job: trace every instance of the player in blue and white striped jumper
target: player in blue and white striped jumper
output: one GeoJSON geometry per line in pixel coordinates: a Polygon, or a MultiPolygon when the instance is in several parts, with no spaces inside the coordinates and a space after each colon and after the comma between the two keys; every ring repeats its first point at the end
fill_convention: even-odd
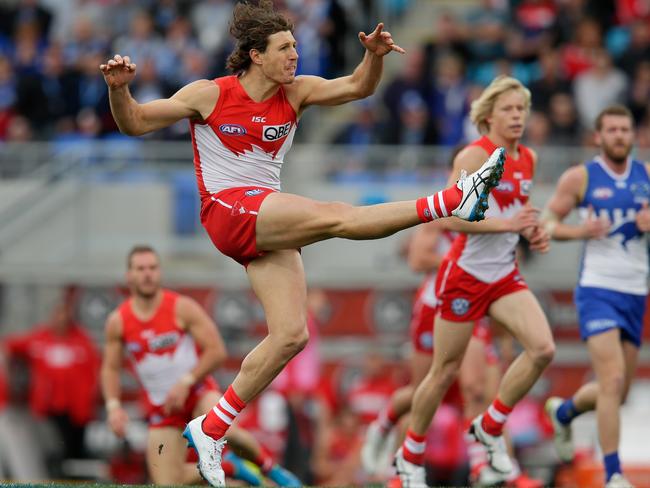
{"type": "Polygon", "coordinates": [[[582,386],[570,399],[554,397],[547,402],[546,409],[554,425],[556,448],[561,459],[568,461],[573,457],[570,425],[573,418],[589,410],[596,410],[599,440],[603,454],[608,488],[633,486],[623,477],[618,454],[620,431],[620,406],[624,401],[635,373],[648,291],[648,244],[646,234],[650,229],[650,191],[649,164],[631,158],[634,141],[634,124],[631,112],[623,106],[609,106],[601,112],[596,121],[596,141],[601,150],[599,155],[587,163],[568,169],[562,176],[544,214],[543,220],[550,235],[557,240],[583,239],[585,243],[575,298],[582,338],[587,344],[596,379],[582,386]],[[580,225],[568,225],[561,222],[577,206],[581,219],[580,225]]]}

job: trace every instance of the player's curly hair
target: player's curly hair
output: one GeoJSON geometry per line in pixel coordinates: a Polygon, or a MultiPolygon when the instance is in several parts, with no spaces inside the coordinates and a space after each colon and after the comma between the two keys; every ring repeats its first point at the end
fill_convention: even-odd
{"type": "Polygon", "coordinates": [[[268,37],[278,32],[289,31],[293,32],[294,26],[292,22],[274,9],[272,0],[259,0],[258,4],[252,4],[247,1],[239,3],[234,7],[233,17],[230,23],[230,33],[237,41],[234,49],[227,59],[226,67],[231,72],[236,74],[247,70],[251,63],[250,50],[254,49],[260,52],[265,52],[268,44],[268,37]]]}
{"type": "Polygon", "coordinates": [[[525,100],[526,109],[529,113],[531,104],[531,92],[518,80],[508,76],[502,75],[495,78],[485,89],[478,98],[471,103],[470,119],[482,135],[489,131],[489,124],[487,120],[492,114],[496,100],[500,95],[511,90],[516,90],[521,92],[525,100]]]}

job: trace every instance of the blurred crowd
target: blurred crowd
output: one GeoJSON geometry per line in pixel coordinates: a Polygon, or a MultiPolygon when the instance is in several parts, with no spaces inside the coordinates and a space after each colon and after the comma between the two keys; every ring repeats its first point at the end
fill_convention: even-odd
{"type": "Polygon", "coordinates": [[[476,130],[468,121],[470,103],[496,75],[506,74],[516,77],[529,87],[532,93],[532,109],[525,141],[536,148],[546,144],[574,146],[591,143],[590,134],[595,116],[603,107],[615,102],[627,104],[631,109],[640,128],[640,146],[650,146],[650,122],[648,104],[650,89],[650,2],[621,0],[482,0],[461,13],[450,10],[432,21],[430,38],[410,50],[404,59],[402,70],[392,79],[385,80],[376,99],[358,103],[357,118],[339,133],[335,142],[362,144],[381,142],[391,144],[435,144],[452,147],[476,138],[476,130]]]}
{"type": "MultiPolygon", "coordinates": [[[[460,9],[451,8],[432,20],[428,38],[411,47],[395,73],[388,73],[375,97],[358,103],[354,118],[335,135],[332,142],[360,145],[376,143],[458,145],[476,136],[467,119],[470,102],[494,76],[507,72],[527,84],[533,93],[533,109],[526,138],[531,145],[579,145],[585,143],[595,114],[604,106],[619,101],[631,107],[641,129],[640,146],[650,146],[650,124],[648,106],[650,87],[650,2],[627,0],[479,0],[460,9]]],[[[0,141],[89,139],[112,137],[117,132],[108,107],[107,90],[97,66],[114,53],[128,54],[138,66],[138,75],[131,89],[138,102],[169,96],[189,81],[224,75],[224,62],[233,45],[227,30],[234,0],[175,1],[157,0],[16,0],[0,7],[0,141]]],[[[359,19],[372,19],[372,13],[389,17],[396,37],[413,0],[385,0],[381,2],[358,0],[279,0],[275,3],[295,20],[300,56],[299,72],[332,77],[351,71],[362,55],[355,32],[373,27],[359,19]]],[[[154,134],[153,138],[186,138],[188,124],[181,123],[166,132],[154,134]]]]}
{"type": "MultiPolygon", "coordinates": [[[[138,74],[131,92],[139,102],[170,96],[182,86],[194,80],[225,75],[224,62],[232,47],[228,26],[234,0],[136,0],[18,0],[0,3],[0,141],[15,141],[100,138],[114,135],[117,129],[110,113],[107,90],[98,66],[115,53],[128,54],[137,65],[138,74]]],[[[330,77],[338,76],[350,62],[345,45],[361,26],[362,12],[371,12],[381,3],[383,12],[398,15],[408,5],[408,0],[385,0],[381,2],[362,0],[278,0],[276,6],[290,15],[297,25],[295,35],[301,47],[300,71],[330,77]]],[[[153,137],[167,139],[188,136],[187,124],[180,124],[166,133],[160,132],[153,137]]],[[[360,57],[361,49],[356,40],[355,60],[360,57]]]]}

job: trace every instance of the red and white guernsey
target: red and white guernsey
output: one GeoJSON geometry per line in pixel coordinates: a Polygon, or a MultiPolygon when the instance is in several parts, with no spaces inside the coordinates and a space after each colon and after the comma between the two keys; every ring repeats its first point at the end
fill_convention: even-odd
{"type": "Polygon", "coordinates": [[[256,186],[280,190],[280,173],[285,155],[291,146],[297,125],[297,116],[287,97],[283,86],[280,86],[276,94],[262,102],[256,102],[250,98],[240,83],[236,75],[215,78],[214,82],[220,87],[219,99],[212,112],[204,122],[190,121],[191,132],[194,152],[194,162],[201,201],[222,190],[237,187],[256,186]]]}
{"type": "Polygon", "coordinates": [[[198,361],[198,352],[196,344],[190,335],[180,328],[176,318],[175,305],[179,294],[163,289],[163,298],[157,310],[149,320],[143,321],[136,317],[131,306],[131,299],[124,302],[119,308],[123,326],[123,340],[130,360],[151,404],[158,406],[162,405],[169,391],[184,375],[192,370],[198,361]]]}
{"type": "MultiPolygon", "coordinates": [[[[449,259],[456,262],[458,266],[481,281],[488,283],[493,283],[506,276],[515,269],[515,249],[519,239],[519,234],[510,232],[486,234],[460,234],[455,241],[448,255],[449,259]]],[[[489,208],[485,215],[487,217],[511,218],[528,202],[531,189],[534,170],[534,161],[532,153],[527,147],[518,144],[519,158],[515,159],[508,154],[505,163],[503,176],[498,186],[492,190],[489,196],[489,208]]],[[[498,147],[486,135],[470,144],[483,148],[488,156],[498,147]]]]}

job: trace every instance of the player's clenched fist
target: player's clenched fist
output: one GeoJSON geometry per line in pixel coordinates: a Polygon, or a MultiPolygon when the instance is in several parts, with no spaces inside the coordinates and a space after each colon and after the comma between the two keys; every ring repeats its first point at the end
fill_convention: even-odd
{"type": "Polygon", "coordinates": [[[106,64],[101,64],[99,68],[102,72],[105,80],[109,88],[118,88],[128,84],[135,77],[136,65],[130,61],[130,57],[117,54],[112,58],[108,60],[106,64]]]}

